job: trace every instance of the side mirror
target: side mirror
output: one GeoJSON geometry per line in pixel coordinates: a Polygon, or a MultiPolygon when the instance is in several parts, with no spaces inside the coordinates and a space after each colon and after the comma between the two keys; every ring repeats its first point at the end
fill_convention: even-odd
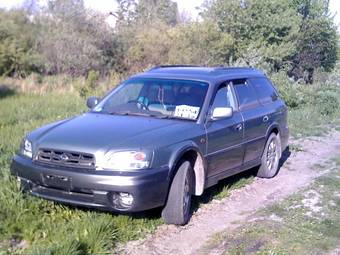
{"type": "Polygon", "coordinates": [[[90,97],[88,98],[86,103],[88,108],[91,109],[93,108],[98,104],[99,100],[97,97],[91,96],[93,97],[90,97]]]}
{"type": "Polygon", "coordinates": [[[231,117],[233,114],[233,109],[230,107],[216,107],[213,111],[211,118],[211,119],[216,120],[214,119],[226,118],[231,117]]]}

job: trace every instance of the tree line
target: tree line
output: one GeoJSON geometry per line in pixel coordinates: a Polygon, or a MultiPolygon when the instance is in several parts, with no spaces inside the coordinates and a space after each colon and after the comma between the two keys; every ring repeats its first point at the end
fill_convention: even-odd
{"type": "MultiPolygon", "coordinates": [[[[32,0],[26,0],[21,8],[8,10],[0,9],[0,76],[25,77],[32,73],[47,75],[68,74],[74,76],[87,76],[90,71],[95,71],[104,76],[111,73],[128,74],[140,71],[152,66],[162,64],[192,64],[212,66],[218,65],[233,66],[238,65],[259,67],[268,73],[283,71],[296,80],[301,80],[312,84],[315,71],[330,72],[337,62],[338,40],[337,30],[329,10],[328,0],[206,0],[200,9],[200,18],[194,21],[179,11],[176,3],[170,0],[116,0],[118,10],[109,14],[116,18],[116,27],[110,27],[105,20],[108,16],[85,8],[83,0],[49,0],[46,6],[40,7],[32,0]]],[[[114,0],[111,6],[115,6],[114,0]]]]}

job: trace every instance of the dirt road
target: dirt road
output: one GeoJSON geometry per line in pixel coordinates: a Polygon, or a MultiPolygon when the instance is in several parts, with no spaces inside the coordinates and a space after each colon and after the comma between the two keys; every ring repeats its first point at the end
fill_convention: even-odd
{"type": "Polygon", "coordinates": [[[327,136],[293,141],[291,147],[296,149],[285,153],[283,163],[278,175],[273,179],[265,179],[255,178],[255,181],[245,187],[232,191],[230,196],[219,201],[215,200],[199,209],[192,217],[188,225],[181,227],[163,225],[159,227],[155,233],[142,240],[129,242],[123,247],[118,248],[117,253],[130,254],[197,254],[199,250],[211,236],[224,230],[233,230],[252,213],[258,210],[282,199],[294,193],[312,182],[317,177],[324,173],[316,168],[316,164],[321,164],[331,158],[332,156],[340,154],[340,132],[335,131],[327,136]]]}

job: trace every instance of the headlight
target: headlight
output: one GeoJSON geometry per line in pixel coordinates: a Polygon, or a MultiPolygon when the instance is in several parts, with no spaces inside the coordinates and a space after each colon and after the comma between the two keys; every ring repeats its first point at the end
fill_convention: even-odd
{"type": "Polygon", "coordinates": [[[121,152],[117,152],[109,153],[106,157],[105,155],[105,160],[98,166],[101,168],[105,169],[122,170],[143,169],[148,168],[150,165],[151,156],[144,152],[140,151],[119,151],[121,152]]]}
{"type": "Polygon", "coordinates": [[[26,138],[21,142],[20,151],[21,154],[30,158],[32,158],[32,143],[28,140],[26,138]]]}

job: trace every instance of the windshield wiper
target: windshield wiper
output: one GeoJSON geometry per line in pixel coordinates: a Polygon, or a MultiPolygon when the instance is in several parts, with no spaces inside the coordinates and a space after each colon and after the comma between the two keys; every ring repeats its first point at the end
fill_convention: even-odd
{"type": "Polygon", "coordinates": [[[174,119],[188,121],[196,121],[196,119],[183,118],[183,117],[168,115],[161,115],[163,116],[158,116],[159,118],[166,119],[174,119]]]}
{"type": "Polygon", "coordinates": [[[114,115],[131,116],[137,116],[148,117],[152,117],[160,119],[172,119],[185,120],[189,120],[193,121],[193,120],[170,115],[157,114],[144,112],[139,112],[123,111],[119,111],[115,112],[115,111],[113,112],[109,112],[109,114],[114,115]]]}
{"type": "Polygon", "coordinates": [[[124,115],[138,116],[149,117],[153,117],[154,115],[146,113],[134,112],[124,112],[124,115]]]}
{"type": "Polygon", "coordinates": [[[151,117],[158,117],[158,115],[146,113],[137,112],[125,111],[121,111],[116,112],[109,112],[109,114],[114,115],[125,115],[136,116],[151,117]]]}
{"type": "Polygon", "coordinates": [[[184,119],[182,118],[170,115],[160,115],[156,117],[159,117],[157,118],[166,119],[184,119]]]}

